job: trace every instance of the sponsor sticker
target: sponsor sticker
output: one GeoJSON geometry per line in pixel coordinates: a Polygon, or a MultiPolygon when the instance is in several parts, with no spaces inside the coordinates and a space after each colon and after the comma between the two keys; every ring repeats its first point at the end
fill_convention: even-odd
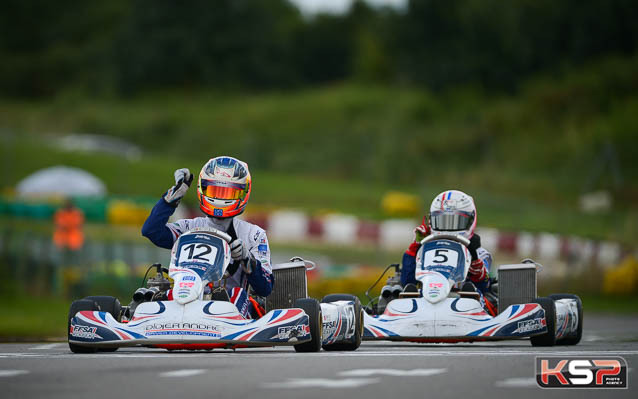
{"type": "Polygon", "coordinates": [[[517,329],[513,333],[523,333],[537,330],[541,330],[545,324],[545,318],[536,318],[536,319],[520,321],[517,324],[517,329]]]}
{"type": "Polygon", "coordinates": [[[145,327],[145,336],[162,336],[179,335],[204,336],[214,338],[221,338],[220,326],[201,323],[153,323],[145,327]]]}
{"type": "Polygon", "coordinates": [[[616,356],[609,357],[536,357],[536,380],[538,385],[543,388],[599,388],[606,389],[628,388],[627,371],[627,363],[624,358],[616,356]]]}
{"type": "Polygon", "coordinates": [[[70,330],[70,335],[74,337],[88,339],[101,339],[102,337],[97,334],[96,335],[97,327],[86,326],[80,325],[71,325],[70,330]]]}
{"type": "Polygon", "coordinates": [[[279,327],[277,337],[282,340],[291,338],[296,337],[301,337],[310,334],[310,330],[309,326],[305,325],[299,325],[295,326],[291,326],[279,327]]]}

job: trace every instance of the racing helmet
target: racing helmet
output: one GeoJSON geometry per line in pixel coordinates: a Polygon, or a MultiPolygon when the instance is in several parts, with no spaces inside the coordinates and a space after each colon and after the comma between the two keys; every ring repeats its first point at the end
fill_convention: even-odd
{"type": "Polygon", "coordinates": [[[225,156],[221,156],[210,159],[203,167],[198,178],[197,194],[200,205],[200,209],[209,216],[219,218],[225,218],[237,216],[243,212],[250,196],[251,188],[251,176],[246,163],[231,157],[225,156]]]}
{"type": "Polygon", "coordinates": [[[454,190],[448,190],[436,196],[431,204],[429,218],[429,223],[432,234],[455,234],[469,239],[473,236],[477,219],[475,203],[472,197],[460,191],[454,190]]]}

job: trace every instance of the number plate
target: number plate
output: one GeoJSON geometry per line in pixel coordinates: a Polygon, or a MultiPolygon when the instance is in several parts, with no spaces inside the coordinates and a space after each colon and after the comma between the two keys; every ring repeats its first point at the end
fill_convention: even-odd
{"type": "Polygon", "coordinates": [[[208,244],[200,243],[192,243],[187,245],[183,245],[180,249],[180,251],[177,264],[181,264],[183,262],[194,261],[203,262],[207,263],[214,264],[218,250],[216,247],[208,244]]]}
{"type": "Polygon", "coordinates": [[[439,266],[448,266],[457,267],[458,263],[458,253],[456,250],[452,250],[443,248],[435,248],[424,253],[423,258],[423,266],[430,266],[434,265],[439,266]]]}

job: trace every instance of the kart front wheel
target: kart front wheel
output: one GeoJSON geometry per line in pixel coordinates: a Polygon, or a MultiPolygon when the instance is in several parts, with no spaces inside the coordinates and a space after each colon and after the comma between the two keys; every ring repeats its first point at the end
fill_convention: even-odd
{"type": "Polygon", "coordinates": [[[323,345],[323,349],[327,351],[354,351],[360,346],[363,333],[363,310],[359,298],[353,295],[345,294],[331,294],[324,297],[321,302],[326,303],[340,301],[350,301],[354,302],[355,318],[355,333],[349,341],[344,341],[336,343],[323,345]]]}
{"type": "Polygon", "coordinates": [[[322,314],[320,304],[316,299],[310,298],[300,298],[295,301],[293,307],[300,308],[308,315],[311,339],[310,341],[295,345],[294,345],[295,352],[316,352],[320,351],[322,343],[322,314]]]}
{"type": "Polygon", "coordinates": [[[120,322],[121,320],[122,307],[119,300],[117,298],[109,296],[90,296],[83,299],[94,301],[98,308],[97,310],[110,313],[116,321],[120,322]]]}
{"type": "MultiPolygon", "coordinates": [[[[90,296],[83,299],[93,301],[97,305],[98,309],[97,310],[110,313],[116,321],[121,322],[122,307],[120,302],[117,298],[109,296],[90,296]]],[[[99,348],[98,350],[101,352],[114,352],[119,349],[116,347],[111,347],[109,348],[99,348]]]]}
{"type": "Polygon", "coordinates": [[[579,343],[582,337],[583,325],[583,307],[581,299],[577,295],[569,294],[553,294],[548,296],[555,301],[562,299],[571,299],[576,301],[578,318],[577,329],[574,333],[566,337],[561,339],[556,342],[557,345],[575,345],[579,343]]]}
{"type": "Polygon", "coordinates": [[[533,300],[532,303],[539,303],[545,312],[545,317],[547,329],[546,333],[530,337],[532,346],[554,346],[556,343],[556,331],[555,327],[556,323],[556,306],[554,300],[548,297],[540,297],[533,300]]]}
{"type": "Polygon", "coordinates": [[[93,347],[87,347],[71,343],[70,341],[71,335],[70,328],[72,319],[78,312],[83,311],[93,311],[98,310],[95,302],[91,300],[84,299],[80,300],[77,300],[72,303],[69,310],[67,328],[67,333],[69,342],[69,346],[70,350],[74,353],[93,353],[97,352],[97,348],[93,347]]]}

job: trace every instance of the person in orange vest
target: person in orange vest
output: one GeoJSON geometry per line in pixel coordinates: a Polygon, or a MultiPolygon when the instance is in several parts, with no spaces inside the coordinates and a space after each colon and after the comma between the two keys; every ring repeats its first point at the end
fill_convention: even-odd
{"type": "Polygon", "coordinates": [[[67,200],[64,206],[57,211],[54,216],[55,229],[54,236],[54,243],[61,249],[67,249],[73,251],[79,250],[82,246],[84,242],[83,226],[84,222],[84,215],[82,211],[74,206],[70,200],[67,200]]]}

